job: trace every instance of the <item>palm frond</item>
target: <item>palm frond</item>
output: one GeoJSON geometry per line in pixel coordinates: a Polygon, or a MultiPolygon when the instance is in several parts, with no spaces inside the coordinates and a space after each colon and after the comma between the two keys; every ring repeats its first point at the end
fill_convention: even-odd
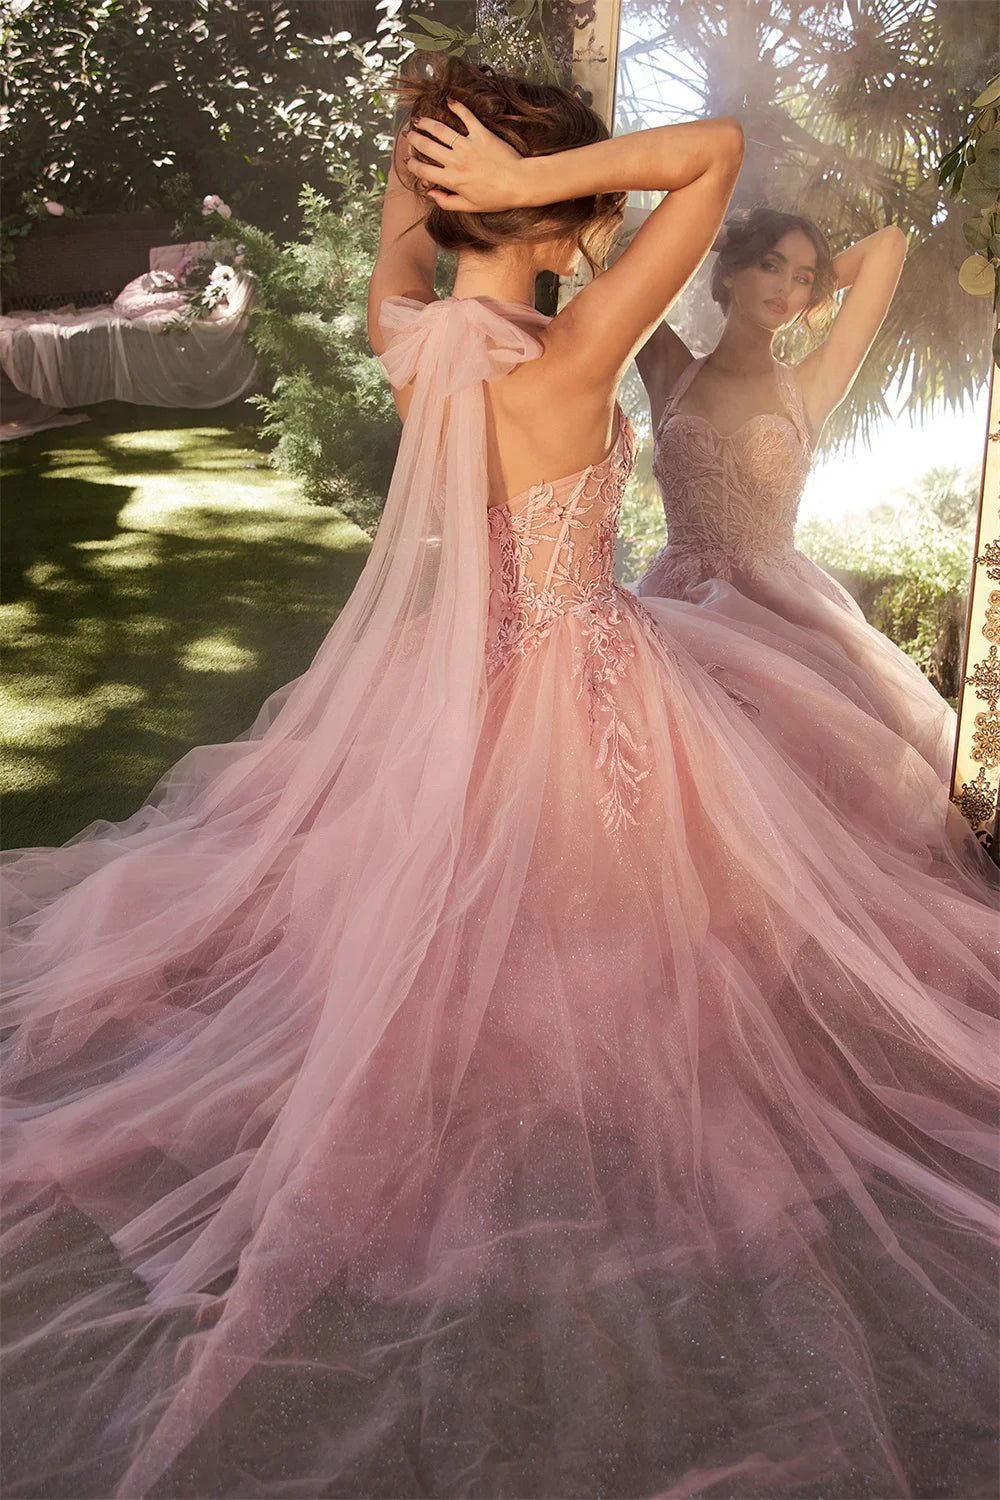
{"type": "MultiPolygon", "coordinates": [[[[959,290],[956,271],[968,249],[936,183],[936,165],[962,132],[971,99],[1000,66],[1000,43],[993,0],[757,0],[625,0],[624,25],[630,36],[619,81],[619,108],[634,122],[677,117],[676,99],[695,102],[698,113],[736,113],[743,122],[749,146],[734,201],[740,207],[763,201],[810,216],[827,232],[835,251],[890,221],[907,231],[912,247],[893,305],[850,397],[829,425],[825,441],[836,447],[858,433],[866,441],[886,407],[885,391],[903,386],[906,408],[920,414],[940,400],[958,406],[980,386],[988,367],[989,309],[959,290]]],[[[683,314],[697,340],[712,326],[713,311],[706,307],[683,314]]]]}

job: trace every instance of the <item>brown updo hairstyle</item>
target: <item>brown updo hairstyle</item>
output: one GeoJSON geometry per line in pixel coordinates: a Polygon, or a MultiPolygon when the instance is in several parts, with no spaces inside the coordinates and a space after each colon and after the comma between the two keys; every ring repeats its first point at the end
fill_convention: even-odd
{"type": "MultiPolygon", "coordinates": [[[[456,57],[434,57],[426,64],[428,75],[403,77],[396,88],[405,116],[404,125],[419,117],[441,121],[464,136],[466,126],[448,107],[449,98],[462,103],[491,131],[525,157],[546,155],[608,139],[609,133],[601,118],[577,95],[559,86],[526,81],[456,57]]],[[[480,214],[448,211],[429,200],[425,225],[433,241],[446,251],[489,251],[508,244],[562,240],[575,242],[594,272],[600,268],[622,220],[626,193],[601,193],[540,207],[516,208],[480,214]]],[[[401,179],[417,192],[424,188],[402,168],[401,179]]],[[[415,159],[427,161],[416,145],[419,135],[409,138],[415,159]]]]}
{"type": "Polygon", "coordinates": [[[830,246],[825,236],[815,223],[803,216],[759,206],[746,214],[726,221],[718,241],[719,253],[711,274],[710,289],[713,300],[726,312],[730,301],[730,290],[724,278],[761,262],[787,233],[797,231],[804,235],[816,249],[816,265],[809,303],[803,316],[806,326],[815,329],[829,316],[837,283],[830,246]]]}

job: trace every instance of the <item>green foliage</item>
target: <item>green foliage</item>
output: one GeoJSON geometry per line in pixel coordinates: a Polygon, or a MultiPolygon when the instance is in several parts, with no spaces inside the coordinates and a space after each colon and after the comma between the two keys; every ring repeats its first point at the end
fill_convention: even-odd
{"type": "Polygon", "coordinates": [[[652,473],[652,426],[648,402],[635,365],[631,364],[626,372],[619,391],[619,399],[630,419],[639,439],[637,460],[623,499],[615,563],[617,576],[628,583],[638,578],[666,541],[666,525],[658,488],[652,473]]]}
{"type": "Polygon", "coordinates": [[[924,580],[914,578],[887,582],[876,594],[868,611],[871,623],[906,651],[941,694],[954,702],[958,697],[962,633],[965,610],[965,594],[963,589],[930,587],[924,580]]]}
{"type": "Polygon", "coordinates": [[[394,463],[399,424],[389,388],[367,343],[367,288],[377,249],[380,206],[376,194],[365,187],[358,171],[343,169],[337,185],[342,206],[335,212],[328,199],[311,188],[304,189],[299,200],[304,229],[298,239],[282,245],[257,227],[239,221],[209,221],[244,242],[246,267],[255,272],[260,286],[247,337],[274,383],[269,393],[253,398],[264,414],[263,436],[275,442],[270,461],[278,468],[299,478],[306,496],[314,502],[337,505],[368,532],[375,528],[394,463]]]}
{"type": "Polygon", "coordinates": [[[563,0],[480,0],[477,9],[478,28],[482,36],[482,56],[495,66],[536,82],[553,83],[568,87],[572,84],[572,7],[563,0]]]}
{"type": "Polygon", "coordinates": [[[0,0],[0,43],[8,94],[3,123],[7,163],[5,196],[8,232],[26,228],[47,197],[76,215],[168,206],[217,192],[241,215],[278,233],[293,229],[297,195],[303,183],[329,194],[347,160],[357,163],[365,181],[375,181],[389,146],[392,102],[386,90],[405,50],[395,0],[364,7],[316,4],[301,0],[132,0],[0,0]],[[357,38],[338,21],[362,18],[371,34],[357,38]]]}
{"type": "Polygon", "coordinates": [[[970,561],[975,493],[971,474],[962,482],[957,471],[932,470],[899,509],[883,506],[868,515],[835,522],[809,520],[799,528],[798,545],[820,565],[835,574],[857,600],[871,622],[911,656],[941,693],[953,699],[958,695],[962,638],[970,561]]]}
{"type": "MultiPolygon", "coordinates": [[[[447,55],[464,56],[474,47],[478,47],[480,59],[500,69],[534,81],[569,85],[571,81],[571,48],[568,4],[563,0],[478,0],[475,9],[477,34],[472,34],[423,14],[411,13],[403,39],[419,52],[439,52],[447,55]]],[[[424,0],[420,10],[426,11],[428,0],[424,0]]]]}
{"type": "Polygon", "coordinates": [[[799,528],[799,545],[823,566],[875,578],[915,578],[934,591],[966,586],[968,577],[971,539],[968,527],[947,526],[930,510],[910,504],[888,515],[877,511],[875,518],[857,515],[835,522],[808,520],[799,528]]]}
{"type": "Polygon", "coordinates": [[[655,555],[666,544],[666,528],[662,504],[654,482],[649,478],[642,480],[636,473],[632,478],[624,496],[621,510],[620,531],[615,560],[616,575],[624,582],[632,582],[642,574],[655,555]]]}
{"type": "Polygon", "coordinates": [[[418,52],[440,52],[456,56],[465,56],[471,48],[479,45],[480,39],[477,35],[468,33],[460,28],[452,28],[431,18],[415,15],[410,17],[408,24],[412,29],[404,33],[404,40],[418,52]]]}
{"type": "Polygon", "coordinates": [[[909,508],[932,515],[948,530],[955,530],[970,537],[978,505],[979,493],[979,473],[974,467],[964,470],[957,465],[932,467],[921,476],[914,489],[907,492],[905,497],[909,508]]]}
{"type": "MultiPolygon", "coordinates": [[[[992,296],[994,321],[1000,319],[1000,77],[999,73],[973,103],[974,117],[967,133],[939,164],[938,185],[946,188],[952,199],[965,198],[967,207],[978,211],[963,222],[962,230],[970,252],[959,269],[959,285],[972,296],[992,296]]],[[[993,342],[993,360],[1000,365],[1000,329],[996,330],[993,342]]]]}

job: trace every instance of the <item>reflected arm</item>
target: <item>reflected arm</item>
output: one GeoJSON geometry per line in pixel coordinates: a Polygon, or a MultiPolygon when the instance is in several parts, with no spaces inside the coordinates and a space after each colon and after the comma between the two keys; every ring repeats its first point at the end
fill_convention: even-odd
{"type": "Polygon", "coordinates": [[[818,431],[832,411],[845,399],[887,314],[906,256],[906,237],[898,227],[888,226],[850,247],[834,260],[838,289],[849,289],[825,342],[795,368],[814,430],[818,431]]]}
{"type": "Polygon", "coordinates": [[[684,370],[691,362],[693,355],[681,338],[663,320],[635,356],[635,362],[649,400],[653,430],[657,430],[669,396],[684,370]]]}

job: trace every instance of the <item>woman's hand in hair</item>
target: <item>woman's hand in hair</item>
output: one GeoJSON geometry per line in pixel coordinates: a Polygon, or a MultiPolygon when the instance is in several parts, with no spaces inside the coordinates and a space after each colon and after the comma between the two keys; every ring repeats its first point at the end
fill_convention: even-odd
{"type": "Polygon", "coordinates": [[[444,210],[477,214],[504,210],[525,205],[523,181],[525,160],[515,149],[483,126],[474,113],[457,101],[449,101],[449,108],[465,127],[465,135],[436,119],[418,118],[412,121],[405,138],[407,146],[406,166],[421,185],[425,194],[444,210]]]}

